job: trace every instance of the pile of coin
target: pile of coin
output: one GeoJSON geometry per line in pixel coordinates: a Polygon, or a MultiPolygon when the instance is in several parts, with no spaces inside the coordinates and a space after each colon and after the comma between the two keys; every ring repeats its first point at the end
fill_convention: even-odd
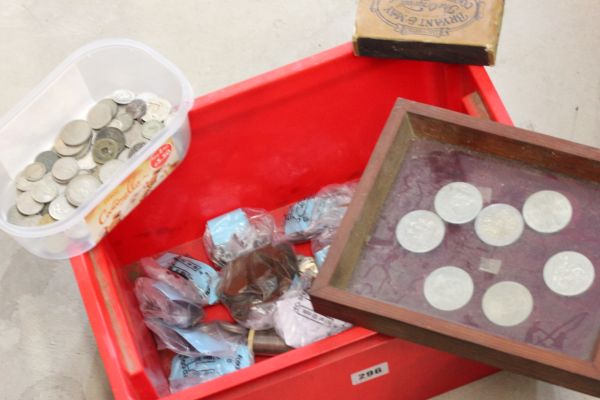
{"type": "Polygon", "coordinates": [[[51,150],[42,152],[36,156],[34,162],[26,166],[14,181],[17,191],[16,204],[8,210],[7,221],[13,224],[23,226],[45,225],[69,217],[75,209],[94,196],[99,187],[117,174],[136,153],[160,133],[173,116],[173,108],[168,101],[151,93],[142,93],[136,96],[131,90],[121,89],[116,91],[108,98],[101,100],[89,110],[85,119],[72,120],[62,128],[51,150]]]}
{"type": "MultiPolygon", "coordinates": [[[[526,225],[535,231],[544,234],[556,233],[566,228],[571,221],[573,213],[572,205],[566,196],[558,192],[549,190],[538,191],[527,198],[521,212],[510,204],[496,203],[483,208],[483,197],[478,188],[466,182],[453,182],[441,188],[436,195],[434,201],[435,212],[424,210],[411,211],[401,218],[396,228],[396,238],[403,248],[414,253],[427,253],[438,247],[443,241],[446,230],[445,223],[464,224],[474,221],[474,229],[478,238],[486,244],[495,247],[510,246],[522,236],[526,225]]],[[[591,261],[583,254],[572,251],[562,251],[550,257],[544,265],[543,277],[547,287],[556,294],[563,296],[577,296],[589,290],[595,278],[595,270],[591,261]]],[[[511,281],[501,281],[489,287],[482,298],[482,312],[494,324],[506,327],[514,326],[526,321],[533,309],[533,296],[523,284],[511,281]]],[[[474,283],[468,272],[456,266],[446,265],[435,270],[425,278],[423,290],[427,302],[434,308],[444,311],[458,310],[469,302],[474,292],[474,283]]]]}

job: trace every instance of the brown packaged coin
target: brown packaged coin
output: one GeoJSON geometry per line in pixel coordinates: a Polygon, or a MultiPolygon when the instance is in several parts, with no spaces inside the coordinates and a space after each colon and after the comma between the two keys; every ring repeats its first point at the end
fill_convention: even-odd
{"type": "Polygon", "coordinates": [[[355,55],[366,56],[436,61],[452,63],[482,65],[493,65],[495,61],[504,7],[504,0],[359,0],[354,38],[353,37],[355,55]]]}
{"type": "Polygon", "coordinates": [[[269,330],[258,331],[250,330],[248,336],[248,345],[255,355],[271,356],[284,353],[293,349],[292,347],[288,346],[282,338],[278,336],[274,328],[269,330]]]}
{"type": "Polygon", "coordinates": [[[230,311],[234,319],[243,326],[248,328],[248,320],[252,314],[252,308],[265,306],[269,309],[271,303],[278,299],[290,286],[294,277],[298,272],[298,263],[293,248],[288,243],[282,243],[275,245],[269,245],[242,256],[236,259],[224,269],[220,287],[220,300],[230,311]]]}

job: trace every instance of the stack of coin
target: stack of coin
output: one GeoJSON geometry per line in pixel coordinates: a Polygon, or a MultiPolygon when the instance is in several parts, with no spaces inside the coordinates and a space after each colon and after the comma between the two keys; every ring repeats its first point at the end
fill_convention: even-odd
{"type": "Polygon", "coordinates": [[[116,91],[108,98],[101,100],[89,110],[85,119],[79,119],[68,122],[61,130],[51,150],[41,152],[15,179],[17,194],[16,204],[7,213],[7,221],[15,225],[26,226],[43,225],[67,218],[78,207],[94,196],[99,187],[118,173],[135,154],[160,133],[173,115],[173,109],[168,101],[151,93],[142,93],[136,96],[131,90],[121,89],[116,91]]]}

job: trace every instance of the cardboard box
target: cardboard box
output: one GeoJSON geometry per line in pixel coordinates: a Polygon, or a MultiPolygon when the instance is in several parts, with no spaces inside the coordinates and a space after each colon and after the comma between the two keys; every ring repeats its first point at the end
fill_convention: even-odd
{"type": "Polygon", "coordinates": [[[354,40],[354,51],[356,55],[364,56],[438,61],[452,63],[484,65],[494,65],[502,20],[504,0],[359,0],[354,40]]]}

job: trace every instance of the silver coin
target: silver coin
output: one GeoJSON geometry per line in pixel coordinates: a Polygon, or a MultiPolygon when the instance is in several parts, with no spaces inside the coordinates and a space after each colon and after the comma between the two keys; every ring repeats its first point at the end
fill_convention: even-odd
{"type": "Polygon", "coordinates": [[[68,182],[76,176],[79,171],[79,167],[78,163],[76,159],[71,157],[64,157],[57,161],[54,165],[52,169],[52,174],[57,181],[62,182],[68,182]]]}
{"type": "Polygon", "coordinates": [[[424,295],[429,304],[435,308],[444,311],[450,311],[459,309],[466,305],[470,300],[474,291],[474,287],[473,280],[467,272],[460,268],[453,266],[445,266],[437,269],[427,276],[424,283],[424,295]]]}
{"type": "Polygon", "coordinates": [[[17,197],[16,204],[18,211],[22,214],[27,216],[36,214],[40,212],[44,207],[44,205],[34,200],[30,192],[24,192],[17,197]]]}
{"type": "Polygon", "coordinates": [[[129,114],[125,113],[125,114],[118,115],[109,123],[108,127],[114,127],[118,129],[123,132],[124,132],[130,129],[133,123],[133,119],[129,114]]]}
{"type": "Polygon", "coordinates": [[[533,309],[533,298],[530,292],[526,287],[519,283],[511,281],[504,281],[495,284],[488,288],[482,299],[482,309],[485,316],[493,323],[500,326],[507,327],[515,326],[525,321],[530,315],[533,309]]]}
{"type": "Polygon", "coordinates": [[[59,138],[57,138],[54,145],[54,151],[61,156],[66,157],[71,157],[76,155],[80,153],[84,149],[87,144],[83,144],[78,146],[68,146],[59,138]]]}
{"type": "Polygon", "coordinates": [[[568,198],[559,192],[547,190],[543,190],[535,193],[528,197],[523,206],[523,216],[525,221],[530,228],[541,233],[555,233],[565,228],[571,220],[573,213],[572,206],[568,198]]]}
{"type": "Polygon", "coordinates": [[[23,175],[28,181],[33,182],[40,180],[46,173],[47,171],[46,167],[43,163],[39,162],[35,162],[25,167],[23,175]]]}
{"type": "Polygon", "coordinates": [[[93,158],[93,155],[91,151],[88,151],[85,156],[77,160],[80,169],[83,170],[92,169],[96,167],[97,165],[93,158]]]}
{"type": "Polygon", "coordinates": [[[121,131],[123,132],[128,130],[132,127],[134,120],[132,116],[126,113],[117,117],[117,118],[121,123],[122,127],[121,131]]]}
{"type": "Polygon", "coordinates": [[[85,157],[90,151],[92,142],[90,137],[90,140],[89,140],[82,145],[84,146],[76,155],[72,156],[78,160],[85,157]]]}
{"type": "Polygon", "coordinates": [[[144,141],[136,143],[132,146],[128,153],[128,158],[131,158],[149,142],[144,141]]]}
{"type": "Polygon", "coordinates": [[[31,190],[33,183],[25,178],[24,174],[22,171],[15,179],[15,184],[16,188],[20,191],[27,191],[31,190]]]}
{"type": "Polygon", "coordinates": [[[59,190],[59,195],[64,194],[66,190],[67,184],[69,183],[61,183],[57,182],[57,183],[59,190]]]}
{"type": "Polygon", "coordinates": [[[434,249],[440,245],[443,240],[445,233],[445,226],[442,220],[433,212],[424,210],[417,210],[408,213],[401,218],[396,228],[396,237],[400,245],[407,250],[416,253],[425,253],[434,249]]]}
{"type": "Polygon", "coordinates": [[[115,175],[126,165],[122,160],[114,159],[116,160],[111,160],[106,163],[99,168],[98,176],[101,182],[105,183],[111,179],[115,175]]]}
{"type": "Polygon", "coordinates": [[[36,162],[40,162],[45,165],[47,171],[51,171],[52,167],[56,161],[60,158],[55,152],[51,151],[45,151],[37,155],[34,161],[36,162]]]}
{"type": "Polygon", "coordinates": [[[44,177],[40,180],[42,181],[56,183],[56,182],[51,171],[44,175],[44,177]]]}
{"type": "Polygon", "coordinates": [[[36,214],[29,216],[24,215],[18,211],[16,204],[8,210],[6,218],[8,222],[14,225],[28,227],[37,226],[42,217],[38,214],[36,214]]]}
{"type": "Polygon", "coordinates": [[[116,103],[120,105],[125,105],[130,103],[135,98],[135,94],[131,91],[126,89],[120,89],[115,91],[114,91],[112,95],[111,94],[111,99],[116,103]]]}
{"type": "Polygon", "coordinates": [[[515,208],[507,204],[500,203],[491,205],[485,208],[480,212],[475,221],[475,230],[477,235],[484,243],[498,247],[510,245],[520,238],[524,229],[524,222],[520,212],[515,208]]]}
{"type": "Polygon", "coordinates": [[[106,98],[102,100],[97,104],[104,104],[109,107],[109,108],[111,111],[111,116],[114,118],[117,114],[119,106],[118,104],[111,99],[110,98],[106,98]]]}
{"type": "Polygon", "coordinates": [[[126,163],[129,158],[129,149],[125,149],[118,154],[117,160],[119,160],[126,163]]]}
{"type": "Polygon", "coordinates": [[[87,121],[81,120],[75,120],[66,124],[61,131],[60,138],[66,145],[71,146],[78,146],[83,144],[87,142],[90,138],[92,134],[91,128],[87,121]]]}
{"type": "Polygon", "coordinates": [[[45,181],[48,185],[54,185],[57,187],[58,191],[59,194],[64,193],[64,192],[66,188],[66,183],[57,182],[52,173],[53,172],[49,172],[43,177],[41,181],[45,181]]]}
{"type": "MultiPolygon", "coordinates": [[[[100,129],[106,126],[112,119],[114,115],[110,105],[106,102],[101,101],[97,104],[89,111],[87,116],[87,120],[92,129],[100,129]]],[[[116,107],[115,112],[116,114],[116,107]]]]}
{"type": "Polygon", "coordinates": [[[52,180],[42,179],[39,181],[34,183],[33,187],[31,191],[32,198],[36,201],[43,204],[48,203],[58,196],[59,192],[58,184],[52,180]]]}
{"type": "Polygon", "coordinates": [[[434,202],[434,207],[436,212],[444,221],[454,224],[464,224],[470,222],[476,218],[483,206],[483,199],[481,194],[477,187],[465,182],[453,182],[440,189],[436,195],[434,202]]]}
{"type": "Polygon", "coordinates": [[[134,121],[130,129],[124,132],[125,142],[126,147],[131,148],[135,144],[145,140],[142,134],[142,125],[138,121],[134,121]]]}
{"type": "Polygon", "coordinates": [[[110,123],[106,126],[108,127],[112,127],[116,128],[120,130],[122,130],[122,123],[115,118],[110,121],[110,123]]]}
{"type": "Polygon", "coordinates": [[[101,185],[100,180],[93,175],[83,174],[84,175],[79,175],[72,179],[67,186],[65,195],[69,203],[77,207],[79,206],[92,197],[101,185]]]}
{"type": "Polygon", "coordinates": [[[142,133],[143,137],[149,140],[151,140],[159,134],[164,127],[163,123],[157,120],[150,120],[148,121],[142,125],[142,133]]]}
{"type": "Polygon", "coordinates": [[[51,217],[56,220],[63,220],[69,217],[77,209],[69,203],[64,195],[60,195],[50,203],[48,210],[51,217]]]}
{"type": "Polygon", "coordinates": [[[580,253],[572,251],[565,251],[556,254],[549,259],[544,266],[543,275],[546,285],[554,292],[560,295],[567,296],[575,296],[583,293],[590,288],[595,278],[595,270],[593,264],[587,257],[580,253]]]}
{"type": "Polygon", "coordinates": [[[143,100],[139,99],[135,99],[130,103],[127,106],[125,110],[132,118],[138,120],[142,118],[146,114],[147,110],[147,103],[143,100]]]}
{"type": "Polygon", "coordinates": [[[151,99],[146,102],[147,108],[145,115],[141,119],[147,122],[148,121],[155,120],[161,122],[165,120],[171,112],[172,107],[171,103],[167,100],[159,97],[154,97],[156,98],[151,99]]]}

